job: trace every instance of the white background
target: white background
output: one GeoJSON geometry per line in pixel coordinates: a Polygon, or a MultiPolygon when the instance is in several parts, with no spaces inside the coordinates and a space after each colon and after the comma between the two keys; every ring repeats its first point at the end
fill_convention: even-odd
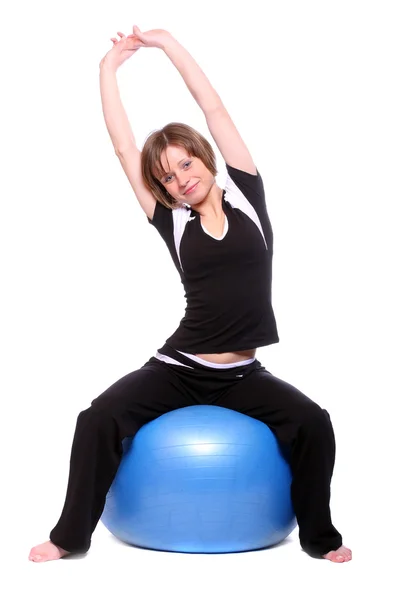
{"type": "MultiPolygon", "coordinates": [[[[187,599],[244,598],[324,598],[375,593],[383,600],[394,596],[389,567],[394,536],[392,483],[394,451],[392,442],[394,327],[393,237],[395,100],[393,84],[394,30],[390,1],[202,1],[128,2],[24,0],[1,8],[1,248],[1,569],[6,598],[126,597],[187,599]],[[296,386],[330,412],[337,439],[337,460],[332,485],[332,517],[355,556],[346,566],[315,560],[300,551],[296,531],[284,546],[268,551],[232,555],[198,556],[142,551],[119,544],[100,523],[87,557],[38,565],[26,560],[30,547],[46,540],[62,509],[67,479],[69,454],[77,414],[117,379],[142,365],[176,328],[184,312],[183,288],[165,245],[153,227],[149,226],[115,155],[102,116],[99,89],[99,64],[118,29],[130,34],[134,23],[142,29],[165,28],[187,47],[213,83],[247,143],[264,180],[268,209],[274,231],[273,302],[281,343],[259,349],[257,357],[272,373],[296,386]]],[[[140,148],[150,132],[174,120],[191,124],[212,142],[202,113],[173,65],[160,49],[141,49],[119,70],[118,79],[123,100],[140,148]]],[[[216,148],[219,169],[218,184],[224,184],[224,163],[216,148]]]]}

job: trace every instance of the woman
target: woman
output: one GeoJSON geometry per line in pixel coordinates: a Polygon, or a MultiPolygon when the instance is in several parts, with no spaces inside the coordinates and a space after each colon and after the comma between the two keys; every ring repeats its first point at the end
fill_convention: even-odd
{"type": "Polygon", "coordinates": [[[91,537],[103,510],[107,493],[122,458],[122,440],[135,434],[142,425],[168,411],[194,404],[215,404],[245,413],[268,424],[281,442],[289,445],[293,478],[291,492],[302,547],[309,555],[343,563],[351,559],[351,551],[342,544],[342,537],[332,524],[329,505],[331,480],[335,457],[335,440],[329,414],[297,389],[272,375],[255,358],[256,348],[279,341],[271,300],[273,234],[266,208],[263,183],[250,154],[215,90],[189,53],[165,30],[154,30],[143,33],[135,26],[132,35],[112,39],[114,45],[100,63],[100,85],[105,121],[118,158],[150,223],[155,226],[167,245],[185,288],[187,303],[186,313],[177,329],[158,352],[142,368],[123,377],[97,398],[78,417],[71,455],[69,481],[63,511],[47,542],[32,549],[29,559],[39,562],[57,559],[70,553],[88,551],[91,537]],[[216,183],[215,155],[209,143],[194,129],[179,123],[172,123],[149,136],[140,155],[120,98],[116,78],[117,68],[141,47],[161,48],[174,64],[205,115],[207,124],[225,162],[228,175],[224,191],[216,183]]]}

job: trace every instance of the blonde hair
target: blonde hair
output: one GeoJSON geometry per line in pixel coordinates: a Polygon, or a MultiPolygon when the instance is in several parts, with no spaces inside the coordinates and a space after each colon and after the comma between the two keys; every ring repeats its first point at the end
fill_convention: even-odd
{"type": "Polygon", "coordinates": [[[200,133],[193,128],[183,123],[172,122],[168,124],[160,130],[152,132],[146,140],[141,153],[142,176],[145,184],[149,188],[156,200],[168,208],[173,209],[177,204],[176,200],[170,195],[163,184],[159,181],[165,173],[161,163],[161,154],[169,145],[182,147],[186,150],[189,156],[196,157],[201,160],[208,170],[215,176],[217,175],[216,160],[215,154],[211,145],[200,133]]]}

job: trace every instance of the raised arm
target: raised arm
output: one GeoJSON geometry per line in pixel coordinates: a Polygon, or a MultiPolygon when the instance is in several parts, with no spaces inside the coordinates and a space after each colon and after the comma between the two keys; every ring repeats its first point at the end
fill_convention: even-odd
{"type": "Polygon", "coordinates": [[[257,173],[255,165],[250,153],[225,107],[220,97],[211,84],[207,77],[194,59],[189,53],[169,32],[162,30],[154,30],[142,33],[138,27],[134,26],[133,33],[142,41],[143,45],[161,48],[170,59],[181,75],[192,95],[204,113],[209,130],[223,158],[227,164],[241,170],[255,175],[257,173]]]}
{"type": "Polygon", "coordinates": [[[113,47],[100,62],[100,89],[104,119],[116,154],[140,204],[147,216],[152,219],[156,203],[155,199],[143,182],[141,170],[141,154],[136,145],[136,141],[125,110],[122,103],[117,81],[116,72],[120,65],[137,51],[138,47],[135,40],[128,38],[123,34],[119,33],[121,39],[112,38],[113,47]]]}

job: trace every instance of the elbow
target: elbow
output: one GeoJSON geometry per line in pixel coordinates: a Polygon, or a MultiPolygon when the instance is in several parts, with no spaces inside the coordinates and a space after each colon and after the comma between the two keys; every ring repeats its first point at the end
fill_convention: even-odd
{"type": "Polygon", "coordinates": [[[120,158],[131,151],[136,149],[136,144],[132,141],[130,140],[129,142],[117,145],[114,145],[114,151],[117,157],[120,158]]]}
{"type": "Polygon", "coordinates": [[[225,107],[221,100],[219,100],[211,105],[211,106],[205,108],[204,111],[205,116],[207,117],[220,114],[223,112],[227,112],[225,107]]]}

